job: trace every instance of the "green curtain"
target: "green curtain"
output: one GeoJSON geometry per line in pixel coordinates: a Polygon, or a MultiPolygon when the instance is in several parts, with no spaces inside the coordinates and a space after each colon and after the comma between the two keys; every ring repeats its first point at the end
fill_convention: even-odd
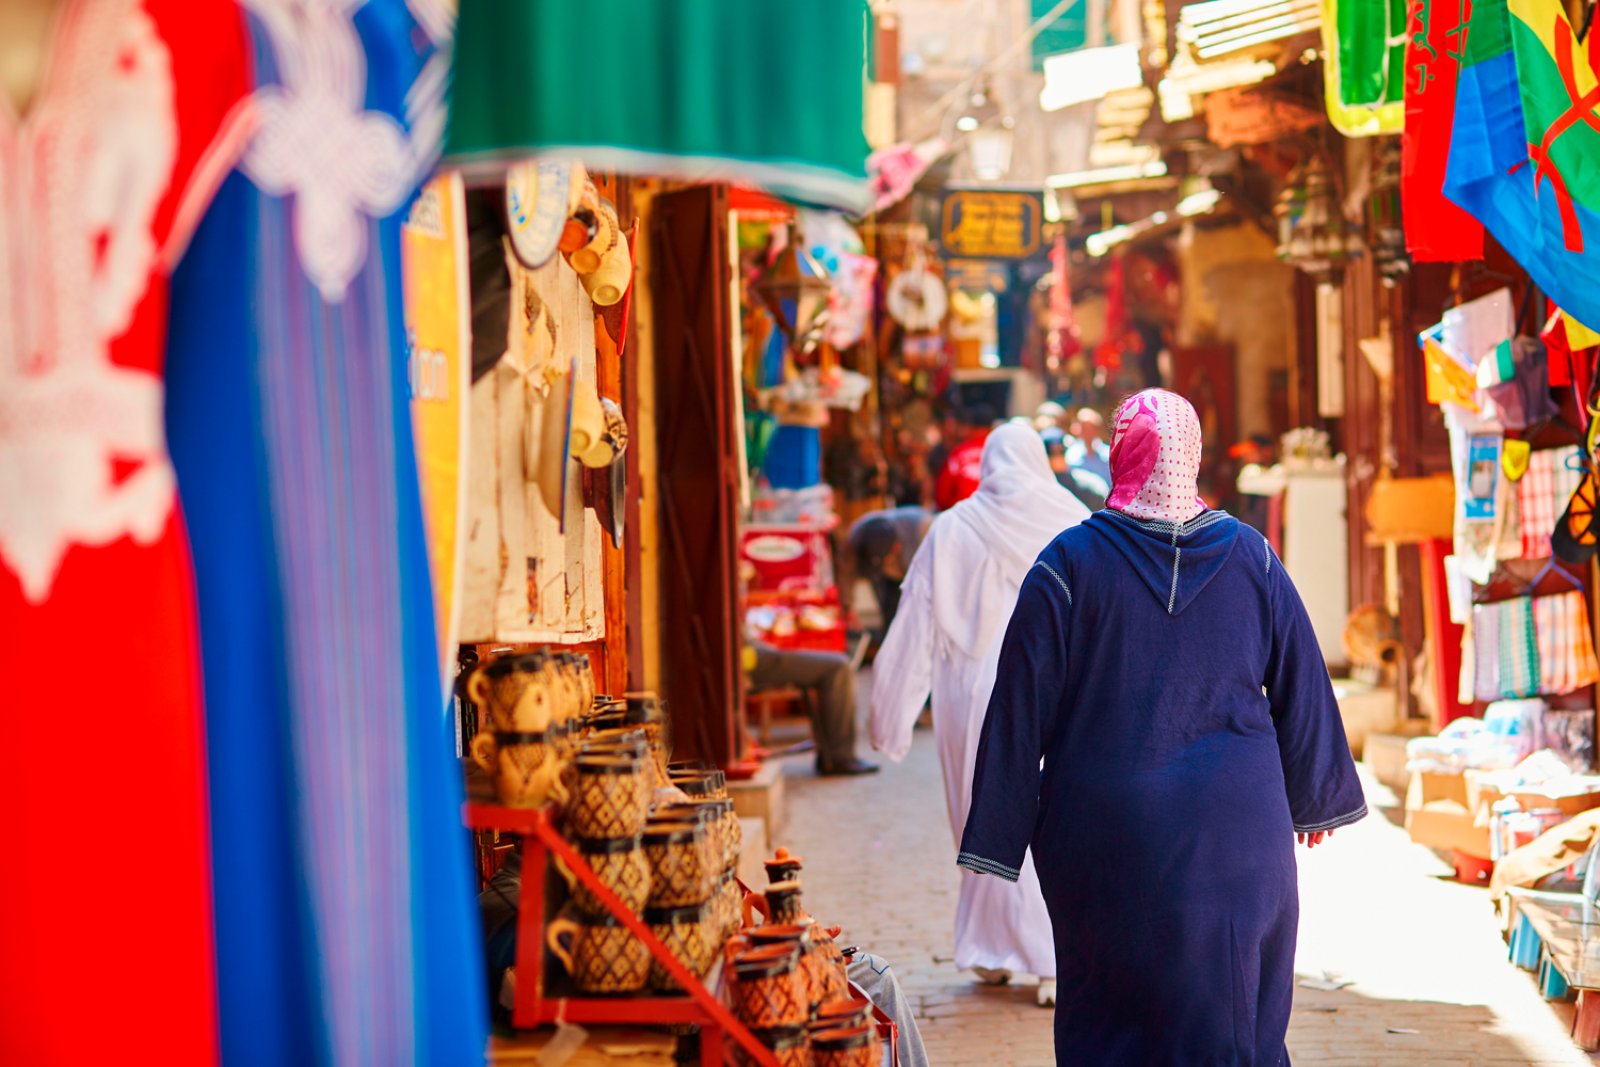
{"type": "Polygon", "coordinates": [[[445,164],[465,171],[469,180],[495,177],[504,165],[536,154],[572,156],[592,165],[629,172],[756,185],[794,200],[858,212],[868,206],[862,126],[867,8],[863,0],[467,0],[460,2],[445,164]]]}

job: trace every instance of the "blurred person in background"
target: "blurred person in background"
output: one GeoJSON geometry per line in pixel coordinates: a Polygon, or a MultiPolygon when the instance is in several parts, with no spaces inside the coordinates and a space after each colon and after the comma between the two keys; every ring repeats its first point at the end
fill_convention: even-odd
{"type": "Polygon", "coordinates": [[[934,500],[939,511],[948,510],[977,491],[984,444],[997,417],[991,407],[980,404],[969,408],[960,409],[956,417],[955,435],[947,443],[953,442],[938,476],[934,500]]]}
{"type": "MultiPolygon", "coordinates": [[[[957,840],[966,821],[974,763],[995,674],[1001,640],[1021,586],[1040,550],[1064,530],[1088,518],[1088,509],[1058,485],[1039,436],[1025,421],[1004,424],[989,435],[982,451],[980,486],[974,495],[936,518],[911,564],[903,589],[903,605],[875,661],[870,726],[872,745],[898,763],[910,750],[914,725],[931,695],[934,731],[943,773],[948,817],[957,840]]],[[[1049,921],[1038,879],[1028,864],[1018,885],[963,872],[956,918],[955,963],[988,983],[1003,984],[1015,973],[1038,975],[1040,1005],[1054,1003],[1055,955],[1047,932],[1049,921]]]]}
{"type": "Polygon", "coordinates": [[[1068,443],[1066,457],[1069,468],[1086,470],[1102,481],[1108,494],[1111,483],[1110,448],[1105,439],[1106,431],[1105,421],[1098,411],[1085,407],[1077,412],[1070,428],[1071,439],[1068,443]]]}
{"type": "Polygon", "coordinates": [[[1054,401],[1045,401],[1036,409],[1033,421],[1033,428],[1048,441],[1051,437],[1065,435],[1066,409],[1060,404],[1054,401]]]}
{"type": "Polygon", "coordinates": [[[899,604],[902,583],[911,560],[915,555],[933,519],[932,513],[925,508],[911,506],[868,512],[851,525],[840,561],[840,593],[848,610],[855,579],[865,579],[871,584],[882,619],[882,630],[886,631],[893,621],[899,604]]]}
{"type": "Polygon", "coordinates": [[[1054,435],[1044,437],[1047,458],[1058,483],[1092,512],[1104,509],[1110,488],[1095,475],[1081,468],[1070,468],[1066,456],[1067,438],[1059,429],[1054,435]]]}

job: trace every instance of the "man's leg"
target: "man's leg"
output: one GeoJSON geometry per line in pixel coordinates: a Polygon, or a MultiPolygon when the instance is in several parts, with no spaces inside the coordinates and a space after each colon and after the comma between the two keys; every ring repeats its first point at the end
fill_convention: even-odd
{"type": "Polygon", "coordinates": [[[912,1007],[904,995],[896,977],[887,961],[865,952],[856,952],[848,967],[848,978],[861,988],[868,998],[897,1025],[900,1067],[929,1067],[929,1062],[912,1007]]]}
{"type": "Polygon", "coordinates": [[[758,646],[756,663],[751,675],[752,683],[759,687],[790,685],[813,690],[812,712],[813,730],[817,746],[819,770],[827,771],[844,768],[855,763],[856,719],[855,678],[848,659],[841,653],[782,651],[758,646]]]}
{"type": "Polygon", "coordinates": [[[872,584],[882,619],[883,633],[886,634],[897,612],[901,596],[901,582],[889,578],[880,574],[873,577],[872,584]]]}

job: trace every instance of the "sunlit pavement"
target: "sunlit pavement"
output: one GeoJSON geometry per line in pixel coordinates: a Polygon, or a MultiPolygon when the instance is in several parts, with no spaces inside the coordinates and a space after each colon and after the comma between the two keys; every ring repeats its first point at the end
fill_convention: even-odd
{"type": "MultiPolygon", "coordinates": [[[[1574,1047],[1567,1034],[1567,1012],[1544,1003],[1528,975],[1510,967],[1486,891],[1450,882],[1447,868],[1377,811],[1394,797],[1368,780],[1373,815],[1309,854],[1301,849],[1302,919],[1297,967],[1303,979],[1351,983],[1331,992],[1299,987],[1288,1043],[1296,1067],[1376,1067],[1380,1065],[1475,1067],[1589,1065],[1592,1060],[1574,1047]]],[[[805,901],[813,915],[845,925],[844,939],[891,960],[915,1009],[934,1067],[1052,1064],[1051,1012],[1035,1006],[1033,986],[983,987],[949,963],[958,882],[932,733],[920,730],[908,760],[863,779],[817,779],[806,756],[789,762],[789,823],[778,840],[804,856],[805,901]]]]}

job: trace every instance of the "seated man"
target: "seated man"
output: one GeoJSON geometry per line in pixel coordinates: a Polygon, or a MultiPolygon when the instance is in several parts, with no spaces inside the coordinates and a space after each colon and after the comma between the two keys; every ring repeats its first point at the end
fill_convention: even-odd
{"type": "Polygon", "coordinates": [[[789,686],[810,690],[813,731],[817,749],[817,772],[823,776],[871,774],[879,770],[879,766],[856,757],[856,672],[849,658],[842,653],[781,650],[752,639],[744,652],[751,686],[756,689],[779,688],[789,686]]]}

